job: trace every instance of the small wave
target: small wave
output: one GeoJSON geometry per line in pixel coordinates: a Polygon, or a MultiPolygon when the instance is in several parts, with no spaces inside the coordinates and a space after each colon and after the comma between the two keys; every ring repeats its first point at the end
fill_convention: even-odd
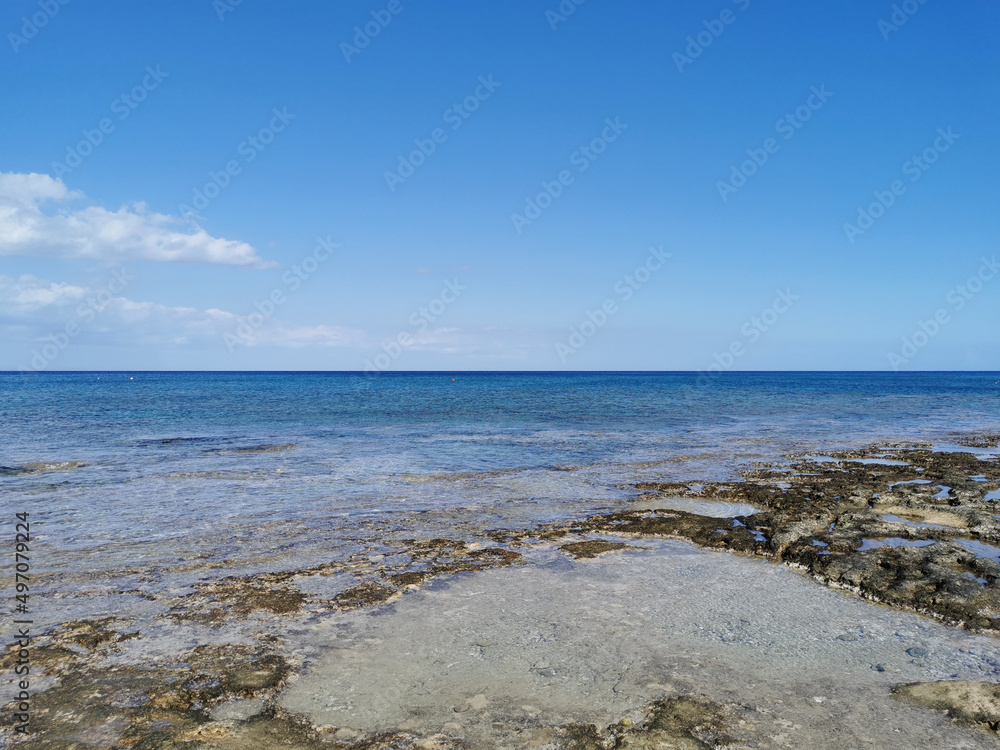
{"type": "Polygon", "coordinates": [[[578,472],[585,468],[581,466],[565,465],[553,465],[531,466],[527,465],[515,468],[477,471],[435,472],[425,474],[401,473],[390,475],[393,480],[413,483],[461,481],[498,478],[530,472],[578,472]]]}
{"type": "Polygon", "coordinates": [[[201,471],[175,472],[163,475],[163,478],[175,480],[204,479],[238,480],[262,480],[270,478],[271,475],[265,472],[214,471],[213,470],[201,471]]]}
{"type": "Polygon", "coordinates": [[[0,475],[13,476],[50,473],[70,471],[87,466],[83,461],[63,461],[61,462],[32,462],[26,463],[20,466],[10,467],[0,466],[0,475]]]}
{"type": "Polygon", "coordinates": [[[202,449],[206,452],[220,454],[241,454],[274,453],[287,451],[297,447],[295,443],[265,443],[243,446],[219,447],[220,442],[223,446],[234,441],[230,438],[217,436],[180,436],[178,437],[142,439],[134,442],[137,445],[149,447],[170,446],[195,446],[214,443],[215,445],[202,449]]]}
{"type": "Polygon", "coordinates": [[[295,448],[297,444],[291,443],[284,444],[262,444],[250,446],[219,449],[215,449],[211,452],[222,454],[244,454],[273,453],[284,452],[295,448]]]}
{"type": "Polygon", "coordinates": [[[145,446],[154,445],[170,445],[177,444],[200,443],[218,441],[219,437],[196,437],[184,437],[156,438],[136,440],[136,444],[145,446]]]}
{"type": "Polygon", "coordinates": [[[399,481],[413,483],[461,481],[496,478],[518,474],[530,469],[526,468],[518,468],[514,469],[502,469],[481,471],[439,472],[424,474],[417,474],[403,473],[391,475],[391,479],[399,481]]]}

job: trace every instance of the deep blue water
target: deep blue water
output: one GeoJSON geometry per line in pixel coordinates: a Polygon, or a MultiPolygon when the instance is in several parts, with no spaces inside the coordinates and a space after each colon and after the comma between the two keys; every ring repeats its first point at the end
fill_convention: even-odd
{"type": "Polygon", "coordinates": [[[628,485],[647,479],[710,479],[730,475],[741,462],[779,457],[789,450],[821,451],[878,439],[926,440],[944,444],[957,432],[1000,429],[1000,373],[726,373],[710,380],[686,373],[386,373],[372,376],[346,373],[48,373],[0,375],[0,486],[8,510],[30,510],[51,553],[47,565],[53,569],[75,565],[171,565],[196,555],[221,560],[285,556],[291,563],[387,535],[466,534],[619,505],[635,494],[628,485]]]}

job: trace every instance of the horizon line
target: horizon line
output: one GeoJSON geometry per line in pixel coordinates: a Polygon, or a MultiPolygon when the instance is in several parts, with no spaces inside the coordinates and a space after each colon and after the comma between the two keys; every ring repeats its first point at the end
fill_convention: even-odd
{"type": "Polygon", "coordinates": [[[705,375],[714,376],[756,374],[855,374],[878,375],[962,374],[999,375],[1000,370],[906,370],[902,371],[882,370],[729,370],[725,371],[703,370],[464,370],[460,369],[422,370],[393,370],[381,371],[359,370],[173,370],[116,369],[99,370],[0,370],[0,375],[58,375],[81,374],[282,374],[333,374],[356,375],[479,374],[537,374],[560,375],[589,374],[644,374],[705,375]]]}

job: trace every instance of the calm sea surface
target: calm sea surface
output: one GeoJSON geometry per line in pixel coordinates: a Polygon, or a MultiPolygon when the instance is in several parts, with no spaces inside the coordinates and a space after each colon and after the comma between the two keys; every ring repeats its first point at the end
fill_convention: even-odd
{"type": "Polygon", "coordinates": [[[36,569],[43,573],[168,568],[194,560],[245,568],[292,568],[343,556],[388,539],[475,535],[489,529],[522,526],[624,505],[635,497],[634,482],[655,479],[692,481],[726,478],[750,461],[778,459],[790,451],[820,452],[875,440],[924,440],[944,446],[960,431],[1000,429],[1000,373],[728,373],[701,384],[695,375],[663,373],[396,373],[371,376],[340,373],[49,373],[36,375],[0,374],[0,490],[6,512],[30,511],[39,546],[36,569]]]}

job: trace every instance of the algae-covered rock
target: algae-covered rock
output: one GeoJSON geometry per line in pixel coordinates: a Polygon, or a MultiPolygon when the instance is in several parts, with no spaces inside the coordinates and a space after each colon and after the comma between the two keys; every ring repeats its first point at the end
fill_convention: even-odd
{"type": "Polygon", "coordinates": [[[604,750],[611,747],[617,750],[710,750],[717,747],[731,746],[732,740],[726,730],[727,724],[733,720],[730,708],[696,695],[667,696],[646,706],[647,719],[638,726],[629,718],[601,730],[594,725],[573,724],[563,728],[563,750],[604,750]]]}
{"type": "Polygon", "coordinates": [[[1000,729],[1000,685],[994,683],[971,681],[938,681],[899,685],[893,689],[894,696],[902,700],[936,710],[944,711],[950,716],[962,722],[979,724],[994,730],[1000,729]]]}

